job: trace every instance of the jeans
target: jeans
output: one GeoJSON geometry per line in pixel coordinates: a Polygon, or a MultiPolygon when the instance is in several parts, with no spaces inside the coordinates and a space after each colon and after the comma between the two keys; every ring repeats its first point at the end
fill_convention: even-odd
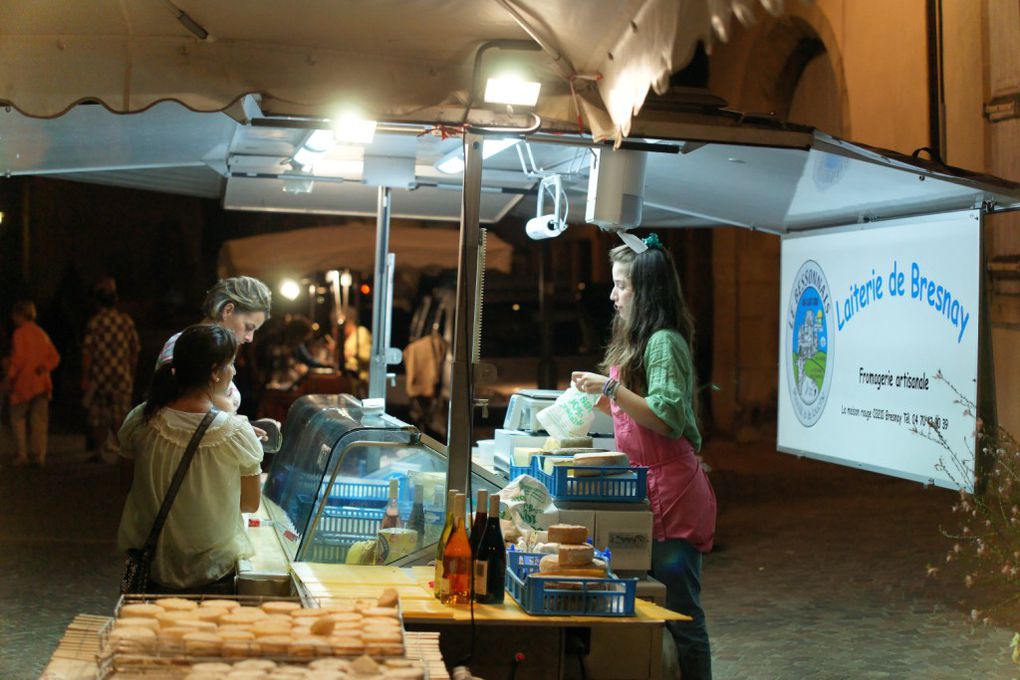
{"type": "Polygon", "coordinates": [[[41,465],[45,463],[47,446],[48,424],[48,413],[49,399],[47,394],[42,393],[27,401],[12,405],[10,409],[11,424],[15,435],[17,451],[17,462],[24,463],[28,461],[29,442],[35,461],[41,465]]]}
{"type": "Polygon", "coordinates": [[[709,639],[704,612],[700,604],[700,576],[702,556],[692,545],[683,540],[653,541],[651,575],[667,587],[666,604],[668,609],[691,616],[693,621],[682,621],[668,622],[667,626],[676,644],[682,680],[711,680],[711,656],[709,639]]]}

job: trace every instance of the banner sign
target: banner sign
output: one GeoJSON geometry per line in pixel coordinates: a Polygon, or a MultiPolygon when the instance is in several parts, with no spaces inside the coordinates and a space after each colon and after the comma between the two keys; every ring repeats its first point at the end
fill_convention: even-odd
{"type": "Polygon", "coordinates": [[[953,388],[972,404],[976,402],[980,289],[980,212],[968,211],[842,228],[783,238],[781,251],[778,446],[780,450],[951,488],[972,488],[975,417],[960,401],[953,388]],[[935,426],[959,461],[934,440],[935,426]]]}

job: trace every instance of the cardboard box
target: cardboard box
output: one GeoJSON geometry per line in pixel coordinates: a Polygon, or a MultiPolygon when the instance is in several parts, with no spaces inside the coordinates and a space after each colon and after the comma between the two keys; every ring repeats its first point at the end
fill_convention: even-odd
{"type": "Polygon", "coordinates": [[[560,509],[558,523],[584,526],[588,528],[590,537],[594,543],[595,537],[595,528],[596,524],[595,511],[591,510],[568,510],[560,509]]]}
{"type": "Polygon", "coordinates": [[[595,512],[595,548],[602,550],[608,548],[611,553],[611,566],[612,570],[648,570],[651,566],[652,528],[652,513],[648,511],[614,511],[600,510],[595,512]]]}

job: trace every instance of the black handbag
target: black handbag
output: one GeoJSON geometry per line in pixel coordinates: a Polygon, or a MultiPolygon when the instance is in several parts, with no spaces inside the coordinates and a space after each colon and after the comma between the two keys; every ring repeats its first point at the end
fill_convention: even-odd
{"type": "Polygon", "coordinates": [[[220,411],[213,407],[204,417],[192,437],[178,466],[146,542],[142,548],[131,548],[126,551],[125,571],[122,577],[120,589],[121,594],[144,594],[148,587],[150,570],[158,539],[190,463],[205,432],[220,411]]]}

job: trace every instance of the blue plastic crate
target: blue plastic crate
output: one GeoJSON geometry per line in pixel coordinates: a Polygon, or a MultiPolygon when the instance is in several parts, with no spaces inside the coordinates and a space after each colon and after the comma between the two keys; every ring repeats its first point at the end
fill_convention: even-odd
{"type": "Polygon", "coordinates": [[[533,475],[534,466],[530,464],[527,466],[517,466],[511,464],[509,467],[509,478],[512,480],[521,475],[533,475]]]}
{"type": "Polygon", "coordinates": [[[537,576],[539,562],[545,554],[510,551],[507,555],[506,590],[527,613],[534,615],[555,615],[621,617],[634,616],[637,579],[556,577],[557,576],[537,576]],[[556,587],[565,582],[570,582],[571,588],[556,587]]]}
{"type": "Polygon", "coordinates": [[[317,535],[341,538],[351,538],[355,540],[366,540],[375,538],[378,532],[385,513],[384,509],[327,506],[324,510],[317,529],[317,535]]]}
{"type": "MultiPolygon", "coordinates": [[[[343,501],[379,501],[384,504],[388,501],[389,485],[389,479],[364,480],[360,478],[345,477],[336,479],[328,493],[330,505],[338,504],[334,499],[339,499],[343,501]]],[[[397,477],[400,489],[405,489],[408,485],[406,475],[397,477]]],[[[322,491],[327,485],[327,480],[321,483],[322,491]]],[[[400,495],[406,495],[405,491],[400,495]]]]}
{"type": "Polygon", "coordinates": [[[543,483],[549,491],[553,500],[572,501],[620,502],[632,503],[643,501],[647,495],[647,467],[638,466],[624,467],[615,467],[571,466],[561,465],[554,467],[551,475],[542,470],[543,455],[532,456],[530,468],[510,468],[512,479],[514,469],[519,470],[518,474],[529,474],[543,483]],[[569,476],[570,470],[584,470],[585,476],[569,476]]]}

